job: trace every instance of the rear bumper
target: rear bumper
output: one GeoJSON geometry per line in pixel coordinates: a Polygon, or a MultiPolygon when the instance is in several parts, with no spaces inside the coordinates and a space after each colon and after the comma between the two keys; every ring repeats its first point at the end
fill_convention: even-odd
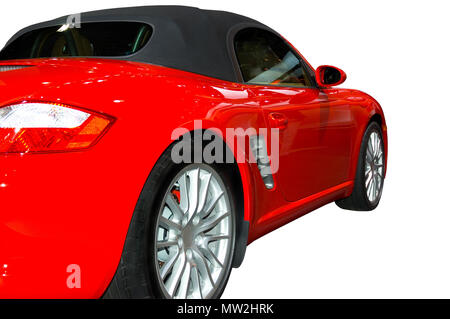
{"type": "Polygon", "coordinates": [[[120,155],[111,153],[99,146],[84,152],[41,155],[21,155],[0,156],[0,298],[96,298],[101,296],[108,285],[114,274],[120,258],[129,223],[143,183],[148,175],[145,169],[137,162],[128,169],[118,169],[118,165],[129,165],[120,155]],[[67,271],[69,266],[74,264],[80,267],[80,277],[81,288],[69,288],[67,281],[72,272],[67,271]],[[118,161],[110,161],[113,157],[118,161]]]}

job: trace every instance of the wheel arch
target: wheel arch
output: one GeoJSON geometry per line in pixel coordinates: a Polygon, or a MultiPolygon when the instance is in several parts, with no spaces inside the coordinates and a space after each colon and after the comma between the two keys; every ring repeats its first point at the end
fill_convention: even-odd
{"type": "MultiPolygon", "coordinates": [[[[195,124],[184,124],[183,127],[187,128],[185,132],[180,131],[180,134],[171,137],[176,140],[165,149],[163,153],[170,149],[173,144],[187,135],[195,136],[196,132],[203,134],[206,130],[212,131],[216,137],[220,140],[224,148],[224,154],[230,153],[234,159],[234,163],[224,163],[218,164],[230,177],[232,181],[230,188],[234,196],[237,200],[236,204],[237,210],[236,239],[236,243],[232,267],[237,268],[242,264],[245,254],[249,236],[252,201],[251,194],[252,194],[250,178],[250,170],[247,162],[243,163],[238,163],[237,159],[239,156],[232,151],[230,147],[231,141],[227,141],[220,130],[216,128],[208,121],[203,120],[201,129],[195,129],[195,124]]],[[[237,150],[238,152],[243,150],[237,150]]]]}
{"type": "Polygon", "coordinates": [[[375,122],[380,126],[382,133],[384,148],[384,156],[385,166],[384,175],[386,176],[387,167],[388,149],[387,128],[385,121],[384,116],[382,113],[374,112],[376,113],[372,114],[367,124],[365,129],[373,122],[375,122]]]}
{"type": "Polygon", "coordinates": [[[358,130],[357,136],[355,141],[355,145],[357,145],[354,150],[352,155],[349,176],[349,180],[354,180],[356,172],[359,155],[360,153],[362,140],[365,132],[368,127],[372,122],[376,122],[380,127],[382,129],[385,148],[385,160],[387,163],[387,134],[386,127],[383,114],[374,109],[368,114],[364,125],[362,125],[360,130],[358,130]]]}
{"type": "Polygon", "coordinates": [[[380,125],[381,128],[383,125],[383,121],[382,116],[378,113],[373,114],[370,118],[369,121],[366,126],[366,128],[371,124],[369,123],[375,122],[380,125]]]}

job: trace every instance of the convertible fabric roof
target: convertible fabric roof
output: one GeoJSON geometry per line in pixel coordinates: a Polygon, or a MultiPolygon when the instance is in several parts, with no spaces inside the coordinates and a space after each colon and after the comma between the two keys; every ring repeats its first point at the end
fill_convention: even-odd
{"type": "MultiPolygon", "coordinates": [[[[252,19],[239,15],[222,11],[214,11],[182,6],[145,6],[139,7],[119,8],[81,13],[81,24],[88,22],[123,21],[143,22],[149,24],[153,27],[153,33],[149,41],[141,50],[130,56],[115,58],[118,59],[149,63],[178,69],[196,73],[216,78],[235,82],[240,79],[233,59],[234,51],[231,47],[231,37],[239,30],[246,27],[257,27],[270,30],[268,27],[252,19]]],[[[40,28],[65,24],[69,16],[65,16],[57,19],[33,25],[20,31],[9,40],[8,44],[24,33],[40,28]]]]}

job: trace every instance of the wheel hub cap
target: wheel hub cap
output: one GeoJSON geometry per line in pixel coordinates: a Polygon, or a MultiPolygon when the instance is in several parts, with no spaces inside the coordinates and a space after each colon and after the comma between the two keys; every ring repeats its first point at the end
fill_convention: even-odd
{"type": "Polygon", "coordinates": [[[182,229],[182,231],[180,239],[182,246],[186,250],[194,247],[195,245],[194,236],[195,238],[195,227],[192,225],[189,224],[182,229]]]}

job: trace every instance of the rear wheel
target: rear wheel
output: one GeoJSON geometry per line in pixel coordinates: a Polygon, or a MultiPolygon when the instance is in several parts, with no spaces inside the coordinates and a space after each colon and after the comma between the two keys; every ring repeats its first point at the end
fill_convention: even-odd
{"type": "Polygon", "coordinates": [[[180,171],[170,184],[159,212],[155,234],[153,249],[156,273],[158,278],[159,286],[165,298],[180,298],[187,299],[214,298],[220,295],[230,271],[233,252],[235,227],[229,198],[224,183],[219,175],[212,167],[205,165],[189,165],[180,171]]]}
{"type": "Polygon", "coordinates": [[[233,182],[227,166],[223,164],[176,164],[172,161],[169,148],[162,156],[153,169],[145,185],[138,202],[129,228],[121,259],[115,275],[103,297],[108,298],[133,298],[194,299],[219,298],[224,290],[232,268],[236,234],[236,199],[233,193],[233,182]]]}
{"type": "Polygon", "coordinates": [[[372,121],[367,128],[362,141],[356,174],[354,184],[354,188],[351,196],[337,201],[336,204],[343,209],[362,211],[368,211],[376,208],[380,200],[383,188],[385,171],[384,140],[383,142],[381,129],[378,123],[372,121]]]}

